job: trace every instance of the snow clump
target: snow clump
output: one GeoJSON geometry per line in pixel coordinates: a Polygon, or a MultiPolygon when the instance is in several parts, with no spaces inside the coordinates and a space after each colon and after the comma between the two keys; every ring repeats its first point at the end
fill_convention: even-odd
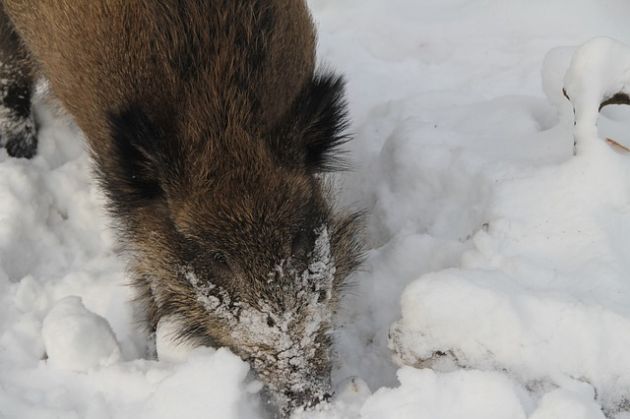
{"type": "Polygon", "coordinates": [[[86,309],[79,297],[71,296],[63,299],[56,304],[48,314],[43,321],[42,334],[49,364],[57,368],[75,371],[86,371],[94,367],[111,365],[120,359],[120,348],[113,331],[106,319],[86,309]]]}

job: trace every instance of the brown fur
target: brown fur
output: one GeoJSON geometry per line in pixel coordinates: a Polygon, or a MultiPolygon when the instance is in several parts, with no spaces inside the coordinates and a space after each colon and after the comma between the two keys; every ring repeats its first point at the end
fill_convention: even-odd
{"type": "MultiPolygon", "coordinates": [[[[112,212],[120,226],[121,238],[131,258],[130,268],[152,331],[163,317],[178,319],[181,338],[204,344],[228,346],[254,366],[282,413],[319,402],[330,392],[330,313],[335,310],[345,278],[357,264],[356,217],[335,215],[319,173],[334,169],[334,148],[344,141],[345,116],[341,80],[333,75],[314,75],[315,32],[304,0],[166,0],[4,0],[4,6],[31,58],[33,67],[50,81],[52,91],[86,134],[101,184],[109,197],[112,212]],[[265,317],[269,336],[260,337],[243,318],[258,320],[265,317]],[[329,238],[331,257],[328,267],[325,249],[314,256],[329,238]],[[309,330],[314,315],[321,318],[316,331],[309,330]],[[327,272],[335,278],[326,286],[327,272]]],[[[15,39],[6,44],[26,56],[15,39]]]]}

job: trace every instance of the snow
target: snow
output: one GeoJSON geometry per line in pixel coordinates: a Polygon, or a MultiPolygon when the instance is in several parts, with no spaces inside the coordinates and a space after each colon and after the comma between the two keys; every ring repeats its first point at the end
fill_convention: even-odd
{"type": "Polygon", "coordinates": [[[146,402],[141,417],[149,419],[169,419],[182,416],[183,411],[186,418],[195,419],[203,419],[208,418],[210,413],[213,417],[224,418],[240,418],[245,419],[257,416],[257,407],[255,401],[247,398],[249,390],[258,391],[258,387],[248,387],[244,382],[248,372],[248,367],[226,349],[220,349],[216,352],[207,348],[193,351],[187,361],[174,371],[166,378],[160,381],[157,387],[146,402]]]}
{"type": "Polygon", "coordinates": [[[180,329],[177,318],[168,317],[164,317],[159,320],[156,332],[155,341],[157,358],[162,361],[178,362],[182,362],[186,360],[191,352],[195,347],[192,343],[178,339],[178,333],[180,329]]]}
{"type": "Polygon", "coordinates": [[[575,135],[577,143],[598,137],[596,129],[600,105],[618,93],[628,94],[630,87],[630,48],[620,42],[606,38],[598,38],[590,41],[581,46],[574,54],[571,63],[564,80],[564,88],[574,107],[576,123],[575,135]]]}
{"type": "Polygon", "coordinates": [[[589,73],[596,80],[614,81],[598,70],[609,67],[610,56],[598,54],[602,49],[621,48],[617,42],[600,38],[585,44],[575,52],[565,79],[568,93],[576,107],[576,140],[590,143],[589,151],[558,165],[544,167],[532,173],[529,168],[514,170],[506,177],[495,182],[493,203],[486,213],[487,223],[471,239],[473,246],[462,255],[460,267],[427,274],[410,285],[402,295],[402,320],[392,328],[392,346],[406,365],[432,359],[436,353],[447,353],[459,366],[506,370],[523,383],[542,382],[561,387],[566,380],[579,380],[591,384],[604,407],[613,410],[626,404],[630,383],[630,357],[626,349],[630,343],[630,284],[627,279],[628,253],[623,242],[630,227],[629,212],[630,170],[626,156],[615,154],[598,136],[596,115],[588,126],[581,109],[598,109],[602,99],[618,92],[605,87],[597,95],[586,80],[589,73]],[[574,88],[579,73],[584,89],[574,88]],[[588,62],[590,67],[581,74],[582,62],[588,62]]]}
{"type": "Polygon", "coordinates": [[[382,389],[376,392],[361,409],[361,417],[367,419],[387,418],[414,419],[456,418],[493,419],[509,418],[516,419],[526,418],[517,390],[512,382],[500,374],[476,371],[459,371],[441,375],[429,370],[418,371],[408,367],[398,370],[398,376],[401,386],[395,389],[382,389]]]}
{"type": "MultiPolygon", "coordinates": [[[[617,152],[604,141],[605,137],[630,146],[630,111],[615,105],[598,112],[600,102],[629,86],[630,3],[626,0],[388,0],[309,0],[319,29],[321,61],[346,75],[355,140],[347,145],[353,169],[336,177],[342,206],[366,209],[367,259],[347,290],[334,334],[338,362],[332,379],[337,393],[330,405],[294,415],[300,419],[380,418],[483,419],[628,419],[630,413],[630,154],[617,152]]],[[[117,257],[115,243],[79,132],[41,101],[37,107],[40,136],[39,154],[33,160],[13,159],[0,150],[0,418],[198,418],[253,419],[266,417],[259,384],[251,375],[250,367],[226,349],[178,347],[166,320],[155,338],[160,361],[152,359],[147,336],[137,327],[123,261],[117,257]]]]}
{"type": "Polygon", "coordinates": [[[41,332],[47,357],[47,362],[51,367],[79,371],[86,371],[94,367],[110,365],[120,360],[120,349],[115,336],[107,320],[87,310],[79,297],[69,296],[56,303],[43,320],[41,332]]]}

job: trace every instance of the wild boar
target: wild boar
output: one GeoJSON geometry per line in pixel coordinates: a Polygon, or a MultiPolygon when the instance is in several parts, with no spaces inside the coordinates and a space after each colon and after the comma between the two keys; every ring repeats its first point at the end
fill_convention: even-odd
{"type": "Polygon", "coordinates": [[[2,0],[0,41],[1,77],[0,135],[10,155],[28,157],[36,153],[36,134],[31,111],[32,82],[41,76],[48,80],[53,94],[86,135],[97,179],[105,191],[149,329],[154,331],[161,317],[177,318],[178,338],[202,345],[226,346],[252,365],[280,415],[285,416],[297,408],[309,408],[331,396],[331,350],[333,317],[347,278],[359,261],[358,216],[337,211],[323,174],[339,168],[338,147],[348,139],[342,77],[315,71],[315,30],[304,0],[2,0]]]}

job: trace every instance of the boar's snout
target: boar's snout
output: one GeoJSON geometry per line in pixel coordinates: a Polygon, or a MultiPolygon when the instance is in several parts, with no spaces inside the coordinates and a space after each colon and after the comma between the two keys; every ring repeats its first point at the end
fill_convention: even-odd
{"type": "Polygon", "coordinates": [[[328,379],[312,384],[312,386],[297,391],[288,389],[282,390],[276,393],[270,393],[267,396],[272,405],[277,409],[276,418],[289,418],[295,411],[309,410],[316,407],[322,403],[329,402],[333,396],[332,388],[328,379]]]}
{"type": "Polygon", "coordinates": [[[323,402],[328,402],[332,397],[332,392],[324,392],[317,390],[313,391],[307,391],[296,394],[290,391],[286,393],[287,397],[291,398],[294,402],[296,409],[301,407],[307,409],[318,405],[323,402]]]}

